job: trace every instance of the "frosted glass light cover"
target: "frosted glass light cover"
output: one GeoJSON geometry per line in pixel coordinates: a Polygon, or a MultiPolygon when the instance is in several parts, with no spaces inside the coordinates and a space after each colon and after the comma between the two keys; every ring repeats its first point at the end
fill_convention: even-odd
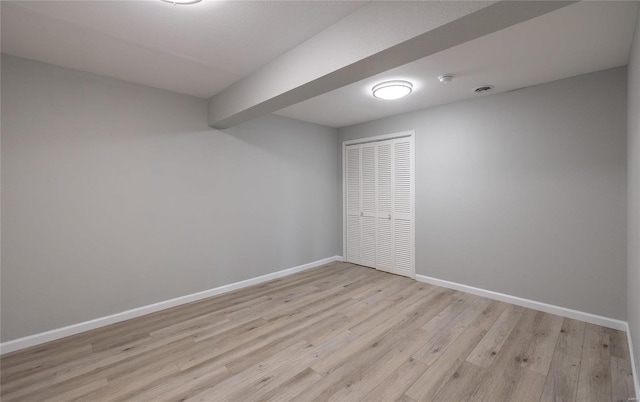
{"type": "Polygon", "coordinates": [[[413,86],[410,82],[406,81],[398,80],[388,81],[377,84],[372,89],[373,96],[380,99],[389,100],[393,100],[401,98],[409,95],[412,91],[413,86]]]}

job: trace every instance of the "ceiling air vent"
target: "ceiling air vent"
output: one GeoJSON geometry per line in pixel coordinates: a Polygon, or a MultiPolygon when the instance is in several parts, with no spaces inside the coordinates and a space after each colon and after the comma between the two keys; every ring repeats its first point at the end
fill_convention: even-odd
{"type": "Polygon", "coordinates": [[[491,85],[484,85],[486,86],[481,86],[474,89],[473,88],[473,92],[478,93],[485,93],[493,89],[494,87],[491,85]]]}

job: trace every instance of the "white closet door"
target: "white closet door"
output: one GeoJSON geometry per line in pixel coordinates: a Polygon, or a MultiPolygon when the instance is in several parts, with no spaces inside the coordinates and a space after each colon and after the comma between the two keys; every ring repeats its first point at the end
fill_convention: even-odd
{"type": "Polygon", "coordinates": [[[361,264],[360,216],[361,208],[360,203],[360,145],[352,145],[346,147],[346,187],[346,261],[357,264],[361,264]]]}
{"type": "Polygon", "coordinates": [[[395,259],[395,273],[407,276],[411,276],[415,273],[414,262],[414,207],[413,203],[414,197],[413,190],[414,192],[413,173],[414,169],[413,150],[413,137],[407,137],[394,140],[393,149],[394,166],[393,189],[393,215],[395,223],[394,228],[396,258],[395,259]]]}
{"type": "Polygon", "coordinates": [[[394,229],[393,206],[393,140],[376,142],[377,160],[376,166],[377,172],[377,181],[376,185],[377,189],[377,263],[376,268],[387,272],[395,272],[395,252],[394,229]]]}
{"type": "Polygon", "coordinates": [[[347,146],[345,163],[346,231],[346,261],[405,276],[414,277],[415,273],[414,250],[415,246],[414,233],[414,165],[413,136],[347,146]]]}
{"type": "Polygon", "coordinates": [[[376,163],[376,143],[361,144],[361,147],[361,215],[360,220],[361,224],[360,228],[361,248],[361,264],[367,266],[376,267],[377,226],[376,223],[376,184],[377,180],[376,163]]]}

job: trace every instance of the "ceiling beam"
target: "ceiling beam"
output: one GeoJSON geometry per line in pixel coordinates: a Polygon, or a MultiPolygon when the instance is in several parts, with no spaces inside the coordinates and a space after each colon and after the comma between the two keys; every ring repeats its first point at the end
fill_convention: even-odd
{"type": "Polygon", "coordinates": [[[252,74],[246,77],[209,99],[209,126],[220,129],[227,128],[259,116],[270,113],[383,72],[561,8],[571,4],[575,1],[425,2],[381,2],[373,1],[311,38],[278,57],[252,74]]]}

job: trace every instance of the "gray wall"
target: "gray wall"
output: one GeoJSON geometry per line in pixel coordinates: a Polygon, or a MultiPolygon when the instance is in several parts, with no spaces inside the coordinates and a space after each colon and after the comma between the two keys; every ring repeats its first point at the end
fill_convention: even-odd
{"type": "Polygon", "coordinates": [[[414,129],[416,133],[416,273],[618,319],[626,318],[626,72],[624,66],[510,92],[424,110],[339,129],[339,141],[414,129]]]}
{"type": "Polygon", "coordinates": [[[4,55],[2,59],[2,274],[1,287],[2,342],[299,265],[341,253],[337,241],[337,139],[336,130],[272,115],[223,131],[214,131],[207,126],[207,101],[4,55]]]}
{"type": "MultiPolygon", "coordinates": [[[[640,374],[640,230],[640,12],[639,10],[632,51],[628,68],[628,181],[628,268],[627,289],[628,299],[627,303],[629,324],[631,332],[634,349],[636,368],[640,374]]],[[[638,377],[635,384],[640,384],[638,377]]]]}

